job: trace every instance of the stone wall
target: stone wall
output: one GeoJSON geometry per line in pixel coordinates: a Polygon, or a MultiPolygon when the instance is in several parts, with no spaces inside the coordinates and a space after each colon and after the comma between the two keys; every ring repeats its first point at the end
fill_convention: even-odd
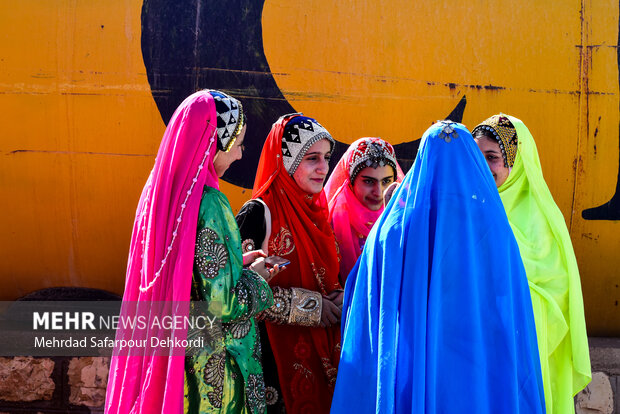
{"type": "MultiPolygon", "coordinates": [[[[109,359],[105,357],[66,357],[42,358],[24,357],[4,358],[0,357],[0,414],[9,413],[102,413],[109,368],[109,359]]],[[[620,338],[590,338],[590,352],[593,375],[593,381],[575,399],[577,414],[620,414],[620,338]]]]}
{"type": "Polygon", "coordinates": [[[0,413],[102,413],[105,396],[109,365],[109,358],[103,357],[64,357],[44,358],[24,357],[0,358],[0,413]]]}
{"type": "Polygon", "coordinates": [[[590,338],[589,341],[591,362],[593,374],[592,382],[580,393],[575,397],[577,414],[620,414],[620,338],[590,338]]]}

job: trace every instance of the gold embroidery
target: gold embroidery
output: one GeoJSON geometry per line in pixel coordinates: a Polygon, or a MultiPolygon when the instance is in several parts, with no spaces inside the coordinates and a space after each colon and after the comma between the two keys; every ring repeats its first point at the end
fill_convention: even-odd
{"type": "Polygon", "coordinates": [[[280,324],[289,324],[293,325],[315,327],[319,325],[321,321],[322,298],[321,293],[299,288],[284,289],[276,286],[272,288],[274,300],[274,305],[260,314],[258,319],[280,324]]]}
{"type": "Polygon", "coordinates": [[[310,378],[313,375],[311,370],[310,370],[299,363],[294,363],[293,366],[296,371],[297,371],[306,378],[310,378]]]}
{"type": "Polygon", "coordinates": [[[472,132],[474,136],[480,131],[486,131],[492,135],[498,143],[504,159],[504,166],[508,168],[514,165],[518,147],[518,139],[516,130],[512,123],[505,115],[500,114],[498,115],[494,115],[485,120],[474,128],[472,132]]]}
{"type": "Polygon", "coordinates": [[[315,264],[316,263],[311,263],[311,265],[312,271],[319,285],[320,290],[322,295],[327,295],[327,292],[325,286],[324,277],[326,272],[325,268],[321,267],[317,268],[315,264]]]}
{"type": "Polygon", "coordinates": [[[337,368],[334,367],[330,359],[326,357],[322,357],[324,358],[321,358],[323,367],[323,370],[328,380],[328,383],[329,387],[333,388],[335,386],[337,374],[337,368]]]}
{"type": "Polygon", "coordinates": [[[272,288],[273,293],[274,303],[270,308],[259,314],[259,319],[279,324],[287,324],[289,319],[291,306],[291,298],[292,294],[290,289],[284,289],[276,286],[272,288]]]}
{"type": "Polygon", "coordinates": [[[289,324],[305,326],[319,326],[321,319],[322,298],[321,293],[299,288],[291,288],[292,293],[289,318],[288,322],[289,324]]]}
{"type": "Polygon", "coordinates": [[[280,256],[288,255],[293,252],[295,248],[294,241],[293,237],[290,231],[286,227],[282,227],[278,233],[274,236],[273,236],[269,242],[269,250],[274,254],[280,256]]]}
{"type": "Polygon", "coordinates": [[[332,228],[332,233],[334,236],[334,241],[337,254],[338,261],[340,264],[341,260],[341,256],[339,243],[334,231],[332,228]]]}

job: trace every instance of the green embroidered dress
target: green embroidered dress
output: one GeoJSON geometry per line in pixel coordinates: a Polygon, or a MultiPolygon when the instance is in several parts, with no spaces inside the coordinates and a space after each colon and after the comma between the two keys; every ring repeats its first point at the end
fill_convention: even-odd
{"type": "MultiPolygon", "coordinates": [[[[192,300],[205,306],[207,314],[217,317],[212,327],[201,333],[211,339],[203,349],[190,351],[185,363],[185,413],[262,413],[266,411],[264,383],[261,362],[260,340],[254,316],[273,305],[272,291],[262,277],[250,270],[243,268],[240,234],[229,203],[224,194],[210,187],[205,187],[199,211],[192,286],[192,300]]],[[[191,331],[190,336],[197,334],[191,331]]]]}

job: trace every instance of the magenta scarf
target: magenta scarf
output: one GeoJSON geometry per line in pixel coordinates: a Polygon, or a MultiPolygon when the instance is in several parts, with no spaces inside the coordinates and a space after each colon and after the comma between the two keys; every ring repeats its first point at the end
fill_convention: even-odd
{"type": "MultiPolygon", "coordinates": [[[[132,302],[161,302],[181,304],[173,313],[187,313],[190,293],[198,214],[204,185],[219,189],[218,179],[213,164],[213,159],[217,151],[216,138],[216,111],[213,98],[208,91],[199,91],[185,99],[174,113],[165,131],[152,171],[142,192],[135,219],[130,247],[123,304],[126,313],[132,302]]],[[[128,356],[116,350],[111,360],[105,407],[105,413],[158,413],[175,414],[183,412],[184,376],[184,349],[171,348],[169,355],[147,351],[146,355],[128,356]]],[[[169,334],[175,338],[187,338],[187,330],[180,329],[169,334]]],[[[132,333],[119,331],[116,338],[132,333]]],[[[157,332],[152,332],[145,335],[164,335],[157,332]]]]}
{"type": "MultiPolygon", "coordinates": [[[[328,201],[329,221],[334,231],[341,255],[340,272],[341,282],[345,280],[360,255],[365,241],[372,227],[383,211],[383,207],[377,211],[370,210],[361,203],[354,194],[350,180],[350,170],[353,154],[361,142],[370,140],[384,142],[379,138],[361,138],[350,145],[337,164],[325,186],[325,193],[328,201]]],[[[404,174],[396,161],[396,181],[401,182],[404,174]]],[[[388,143],[389,148],[393,148],[388,143]]]]}

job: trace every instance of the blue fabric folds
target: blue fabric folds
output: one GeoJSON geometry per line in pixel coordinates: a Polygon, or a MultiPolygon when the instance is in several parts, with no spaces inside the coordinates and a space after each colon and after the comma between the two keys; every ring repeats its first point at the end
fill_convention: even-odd
{"type": "Polygon", "coordinates": [[[342,350],[331,413],[539,413],[544,413],[544,398],[531,300],[523,264],[496,187],[484,158],[466,128],[459,124],[443,122],[434,125],[424,134],[416,161],[370,233],[361,256],[348,277],[344,300],[342,350]]]}

